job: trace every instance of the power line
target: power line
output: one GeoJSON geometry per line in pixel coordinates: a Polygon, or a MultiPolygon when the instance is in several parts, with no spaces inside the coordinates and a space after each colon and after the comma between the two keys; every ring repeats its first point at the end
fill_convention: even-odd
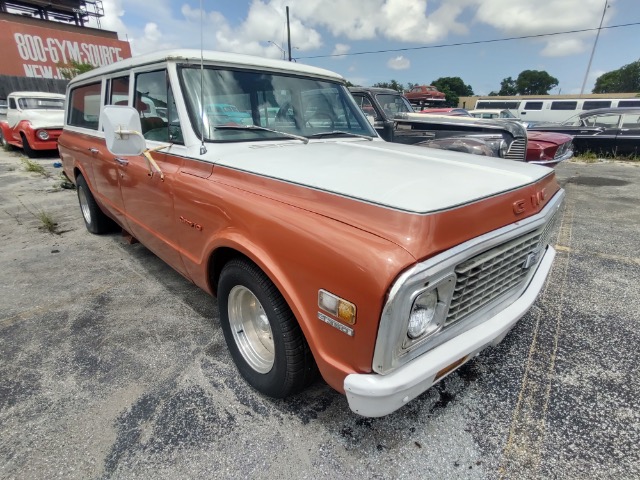
{"type": "Polygon", "coordinates": [[[398,52],[459,46],[483,44],[525,39],[537,38],[576,33],[580,33],[606,29],[609,29],[640,25],[640,22],[614,25],[598,28],[592,28],[542,34],[531,35],[474,41],[414,47],[407,47],[403,48],[368,51],[338,54],[307,56],[297,57],[297,59],[310,59],[321,58],[340,57],[372,54],[398,52]]]}

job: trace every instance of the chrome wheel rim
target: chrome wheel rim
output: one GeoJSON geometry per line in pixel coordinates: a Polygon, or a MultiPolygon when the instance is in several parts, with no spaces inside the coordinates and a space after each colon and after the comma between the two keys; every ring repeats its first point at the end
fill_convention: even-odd
{"type": "Polygon", "coordinates": [[[91,213],[89,207],[88,200],[84,188],[80,187],[78,190],[78,196],[82,214],[86,223],[89,224],[91,223],[91,213]]]}
{"type": "Polygon", "coordinates": [[[228,312],[230,327],[236,344],[245,361],[256,371],[263,374],[268,373],[273,367],[275,356],[275,348],[272,331],[268,317],[257,297],[246,287],[238,285],[232,288],[228,299],[228,312]]]}

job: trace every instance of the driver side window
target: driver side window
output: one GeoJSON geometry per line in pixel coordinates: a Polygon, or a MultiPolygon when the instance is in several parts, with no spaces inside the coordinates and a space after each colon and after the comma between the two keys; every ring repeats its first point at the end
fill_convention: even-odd
{"type": "Polygon", "coordinates": [[[171,90],[166,70],[141,73],[136,75],[133,106],[139,113],[141,119],[142,133],[146,139],[164,142],[183,143],[182,135],[174,97],[171,90]]]}

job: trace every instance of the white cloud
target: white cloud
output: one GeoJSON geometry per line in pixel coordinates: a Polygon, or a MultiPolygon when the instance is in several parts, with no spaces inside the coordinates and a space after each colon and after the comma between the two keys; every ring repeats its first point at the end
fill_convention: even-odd
{"type": "Polygon", "coordinates": [[[555,57],[566,56],[581,53],[587,49],[587,47],[582,38],[556,38],[547,41],[545,46],[540,53],[544,56],[555,57]]]}
{"type": "Polygon", "coordinates": [[[132,53],[136,54],[149,53],[155,51],[168,49],[172,48],[172,44],[165,41],[166,37],[161,31],[159,27],[156,23],[150,22],[145,25],[142,36],[131,39],[131,43],[132,53]]]}
{"type": "Polygon", "coordinates": [[[388,60],[387,65],[390,68],[396,70],[404,70],[410,68],[410,60],[402,56],[398,56],[388,60]]]}
{"type": "MultiPolygon", "coordinates": [[[[551,2],[541,2],[537,0],[496,0],[486,1],[476,0],[478,5],[474,21],[487,24],[508,35],[521,36],[591,28],[595,28],[601,19],[603,4],[602,0],[567,0],[551,2]]],[[[588,41],[593,38],[593,34],[588,33],[580,35],[547,37],[540,41],[546,43],[540,54],[547,56],[564,56],[584,52],[588,47],[588,41]]],[[[608,11],[605,20],[612,17],[613,12],[608,11]]]]}
{"type": "MultiPolygon", "coordinates": [[[[285,7],[290,6],[291,42],[297,52],[311,52],[330,42],[335,41],[334,54],[342,55],[351,51],[346,41],[384,39],[421,45],[443,40],[451,34],[466,35],[473,24],[486,24],[496,29],[496,36],[519,36],[593,27],[598,24],[602,11],[602,0],[565,0],[553,2],[542,2],[537,0],[379,0],[251,0],[245,17],[231,20],[216,10],[206,10],[204,17],[204,48],[258,55],[274,58],[282,58],[282,49],[286,50],[286,24],[285,7]],[[323,39],[321,32],[326,32],[331,38],[323,39]]],[[[121,38],[129,37],[135,54],[167,48],[196,48],[200,46],[200,10],[182,2],[181,15],[174,13],[176,2],[169,0],[154,0],[152,6],[145,0],[104,0],[105,15],[101,20],[101,27],[119,32],[121,38]],[[125,12],[129,15],[147,19],[147,25],[137,28],[123,22],[125,12]]],[[[570,55],[586,51],[592,43],[593,32],[580,35],[548,37],[540,40],[542,56],[570,55]]],[[[219,3],[207,1],[204,9],[219,3]]],[[[613,6],[604,21],[613,17],[613,6]]]]}
{"type": "Polygon", "coordinates": [[[339,43],[337,43],[334,48],[332,55],[340,55],[337,57],[333,57],[336,59],[345,59],[344,54],[349,52],[350,48],[351,49],[350,45],[339,43]]]}

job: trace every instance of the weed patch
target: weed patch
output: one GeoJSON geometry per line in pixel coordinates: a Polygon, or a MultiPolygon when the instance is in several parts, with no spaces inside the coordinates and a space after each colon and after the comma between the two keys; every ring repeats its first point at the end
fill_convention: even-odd
{"type": "Polygon", "coordinates": [[[48,176],[48,174],[44,167],[40,164],[32,160],[22,157],[21,161],[24,167],[27,172],[34,172],[40,174],[44,176],[48,176]]]}

